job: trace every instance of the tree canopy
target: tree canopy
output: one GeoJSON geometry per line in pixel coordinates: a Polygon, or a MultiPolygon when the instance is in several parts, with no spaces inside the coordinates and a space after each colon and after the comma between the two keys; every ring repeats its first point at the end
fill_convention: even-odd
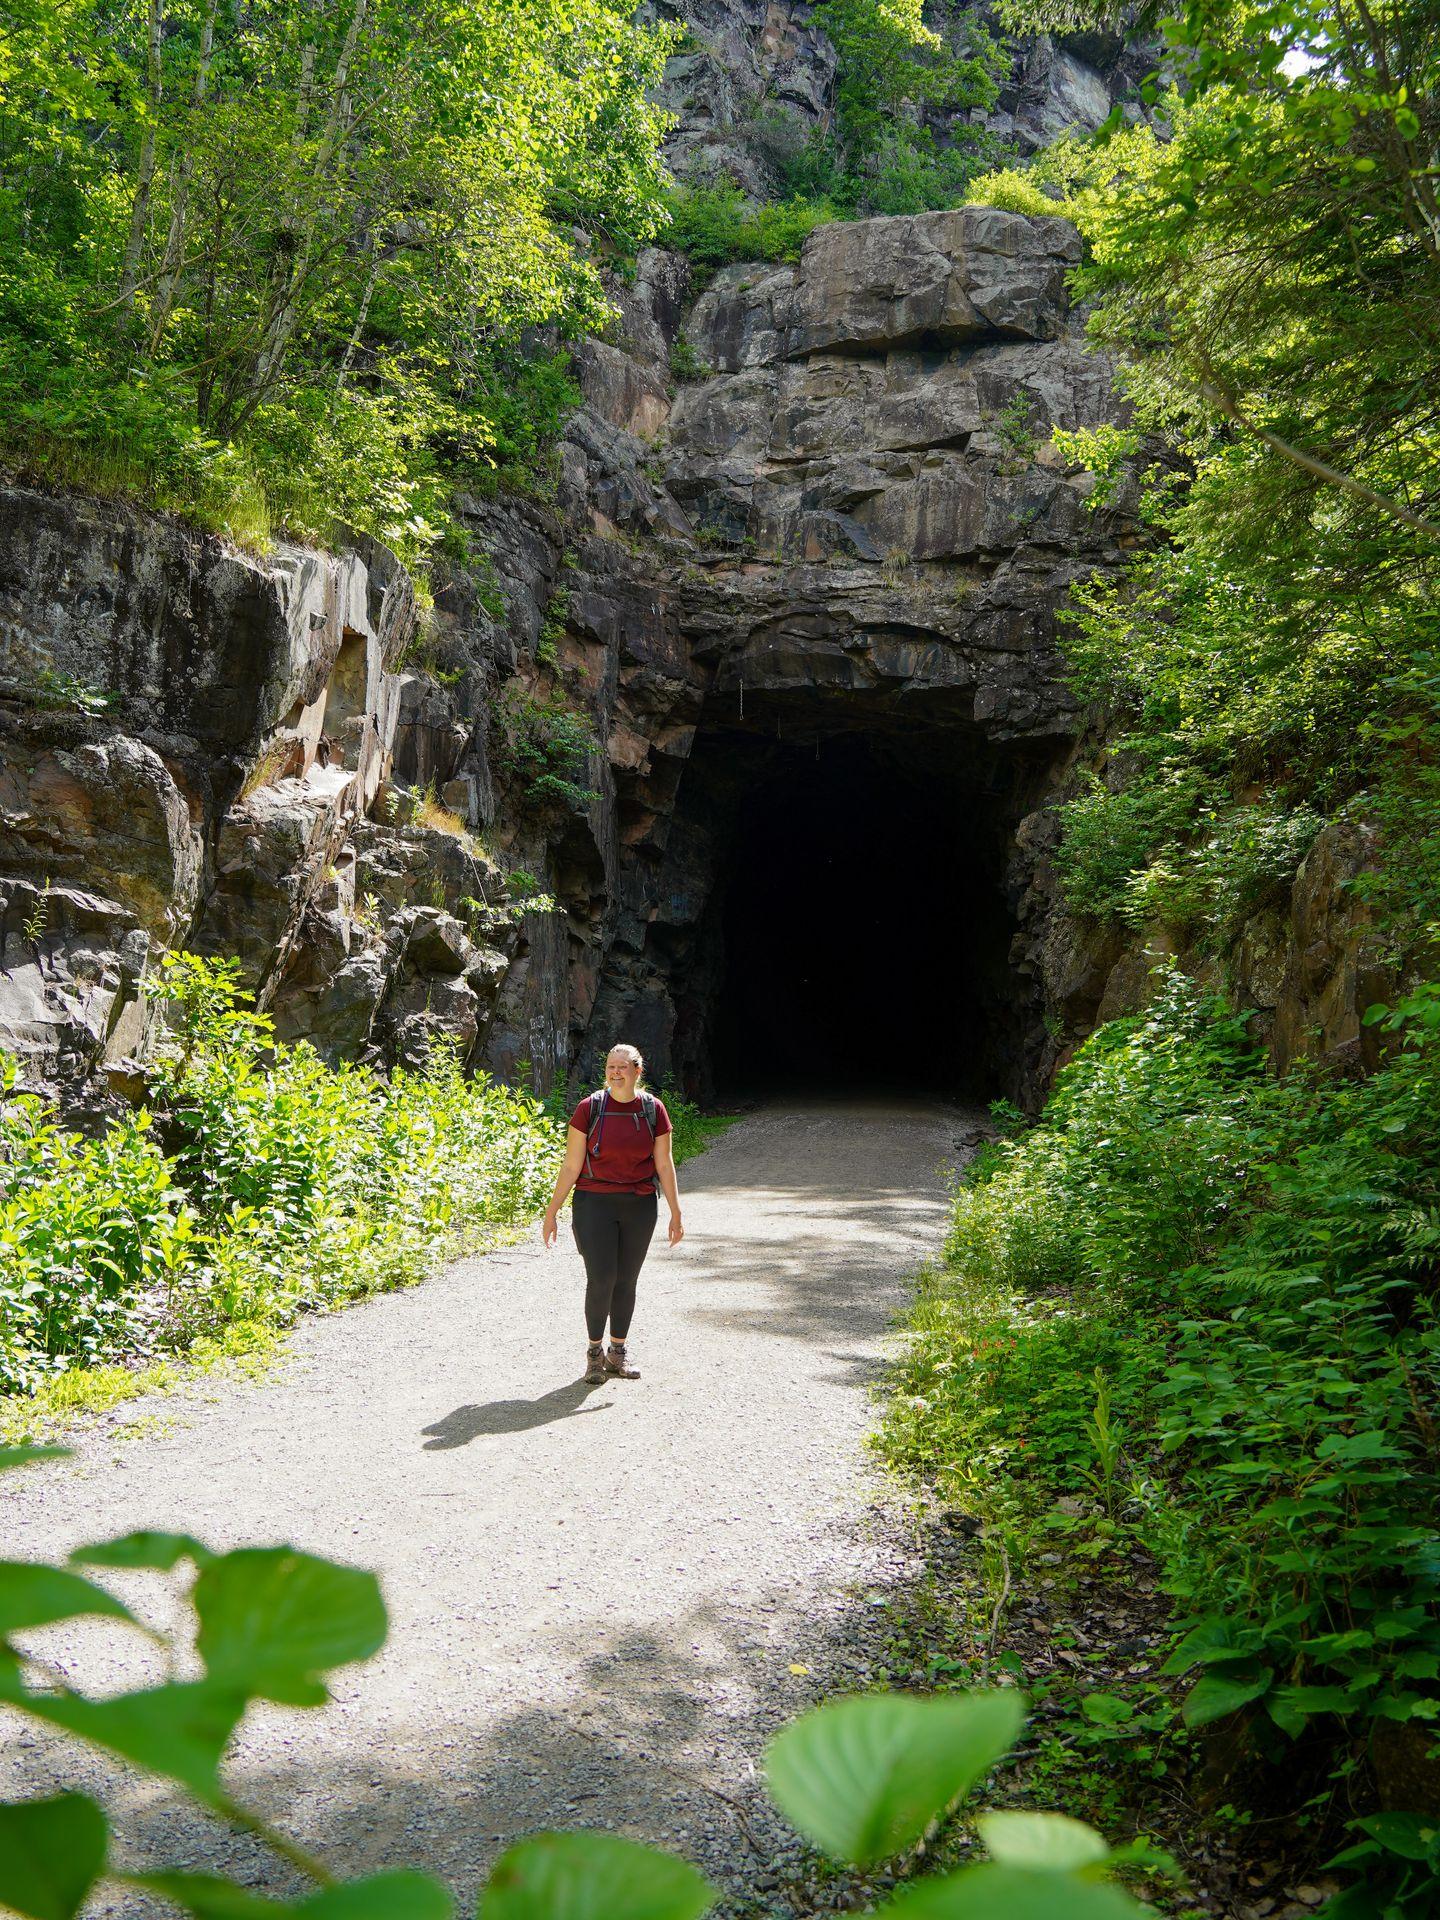
{"type": "Polygon", "coordinates": [[[139,485],[152,498],[245,530],[277,520],[321,538],[338,522],[375,532],[415,556],[433,539],[443,508],[435,471],[483,463],[495,438],[487,370],[491,352],[535,324],[577,325],[604,308],[596,260],[649,238],[659,221],[661,117],[647,96],[670,44],[668,29],[636,25],[626,0],[263,0],[25,0],[0,29],[0,405],[10,455],[94,487],[139,485]]]}

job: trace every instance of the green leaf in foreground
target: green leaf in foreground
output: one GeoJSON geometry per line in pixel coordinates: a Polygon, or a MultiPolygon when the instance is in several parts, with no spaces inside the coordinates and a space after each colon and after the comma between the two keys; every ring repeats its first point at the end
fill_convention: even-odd
{"type": "Polygon", "coordinates": [[[302,1903],[295,1911],[310,1920],[451,1920],[453,1901],[447,1888],[429,1876],[416,1871],[385,1872],[330,1888],[302,1903]]]}
{"type": "Polygon", "coordinates": [[[67,1792],[51,1797],[0,1806],[0,1906],[30,1920],[72,1920],[105,1865],[109,1830],[103,1810],[85,1795],[67,1792]]]}
{"type": "Polygon", "coordinates": [[[1016,1691],[1001,1691],[927,1699],[896,1695],[857,1696],[815,1709],[785,1729],[771,1743],[765,1763],[771,1796],[799,1831],[837,1859],[864,1866],[890,1858],[914,1844],[1012,1745],[1024,1720],[1024,1701],[1016,1691]]]}
{"type": "Polygon", "coordinates": [[[1270,1686],[1273,1676],[1271,1668],[1244,1669],[1236,1674],[1208,1673],[1198,1681],[1186,1697],[1182,1707],[1182,1717],[1186,1726],[1193,1728],[1206,1725],[1235,1711],[1264,1694],[1270,1686]]]}
{"type": "Polygon", "coordinates": [[[208,1805],[224,1804],[217,1771],[220,1761],[247,1704],[243,1692],[203,1681],[172,1684],[97,1701],[70,1694],[48,1695],[29,1692],[19,1699],[6,1696],[33,1716],[60,1727],[150,1771],[178,1781],[208,1805]]]}
{"type": "Polygon", "coordinates": [[[0,1635],[31,1627],[37,1627],[83,1615],[103,1615],[135,1624],[134,1616],[117,1598],[79,1575],[43,1564],[17,1561],[0,1561],[0,1635]]]}
{"type": "Polygon", "coordinates": [[[186,1534],[151,1531],[137,1531],[109,1541],[78,1548],[69,1556],[71,1563],[129,1569],[149,1569],[169,1571],[187,1557],[202,1566],[214,1557],[203,1544],[186,1534]]]}
{"type": "Polygon", "coordinates": [[[1010,1810],[996,1810],[976,1816],[975,1824],[992,1859],[1007,1866],[1042,1871],[1066,1872],[1098,1864],[1108,1859],[1110,1848],[1101,1834],[1083,1822],[1064,1814],[1010,1810]]]}
{"type": "Polygon", "coordinates": [[[196,1645],[212,1678],[288,1704],[315,1705],[327,1698],[318,1676],[332,1668],[369,1657],[383,1644],[389,1623],[375,1575],[316,1558],[287,1547],[240,1549],[210,1561],[200,1572],[192,1595],[200,1624],[196,1645]]]}
{"type": "Polygon", "coordinates": [[[940,1879],[920,1883],[877,1911],[877,1920],[965,1920],[1144,1920],[1150,1911],[1114,1885],[1051,1872],[1032,1871],[997,1863],[977,1866],[940,1879]]]}
{"type": "Polygon", "coordinates": [[[700,1873],[683,1860],[618,1836],[586,1832],[541,1834],[512,1847],[497,1861],[480,1901],[479,1920],[696,1920],[712,1905],[715,1893],[700,1873]]]}
{"type": "Polygon", "coordinates": [[[16,1468],[34,1461],[69,1457],[70,1450],[63,1447],[29,1443],[14,1445],[0,1446],[0,1472],[16,1468]]]}
{"type": "Polygon", "coordinates": [[[451,1920],[454,1904],[446,1888],[428,1875],[404,1870],[381,1873],[331,1887],[297,1902],[277,1901],[260,1896],[217,1876],[175,1871],[127,1876],[128,1883],[155,1893],[200,1920],[279,1920],[283,1916],[304,1916],[306,1920],[451,1920]]]}

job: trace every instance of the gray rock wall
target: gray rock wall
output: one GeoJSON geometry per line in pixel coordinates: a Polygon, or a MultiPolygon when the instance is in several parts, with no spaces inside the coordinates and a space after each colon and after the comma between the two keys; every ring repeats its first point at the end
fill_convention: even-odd
{"type": "MultiPolygon", "coordinates": [[[[459,845],[456,833],[381,827],[368,820],[387,796],[406,679],[396,668],[416,625],[413,586],[391,555],[374,549],[333,556],[283,546],[262,560],[132,508],[0,488],[0,1046],[18,1056],[29,1080],[102,1095],[107,1074],[123,1084],[146,1034],[145,982],[160,950],[181,945],[241,958],[249,982],[286,1032],[307,1034],[326,1052],[404,1058],[436,1027],[473,1042],[506,968],[506,954],[458,926],[432,880],[459,845]],[[365,867],[365,833],[388,836],[404,881],[384,894],[365,867]]],[[[487,877],[465,856],[469,892],[484,896],[487,877]]],[[[510,916],[499,912],[494,930],[513,938],[510,916]]]]}

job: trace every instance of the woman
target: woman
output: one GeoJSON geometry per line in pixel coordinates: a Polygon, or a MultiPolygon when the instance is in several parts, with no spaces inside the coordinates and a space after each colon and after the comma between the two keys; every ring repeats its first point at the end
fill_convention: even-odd
{"type": "Polygon", "coordinates": [[[669,1243],[674,1247],[684,1236],[673,1158],[670,1119],[660,1099],[638,1089],[644,1062],[637,1048],[621,1043],[607,1057],[604,1089],[581,1100],[570,1118],[566,1154],[541,1228],[544,1245],[552,1248],[558,1236],[558,1210],[574,1187],[573,1227],[587,1275],[585,1308],[588,1336],[586,1381],[593,1384],[612,1376],[634,1380],[640,1373],[628,1363],[626,1341],[635,1303],[636,1283],[658,1219],[657,1184],[670,1208],[669,1243]],[[603,1344],[608,1320],[611,1337],[608,1352],[603,1344]]]}

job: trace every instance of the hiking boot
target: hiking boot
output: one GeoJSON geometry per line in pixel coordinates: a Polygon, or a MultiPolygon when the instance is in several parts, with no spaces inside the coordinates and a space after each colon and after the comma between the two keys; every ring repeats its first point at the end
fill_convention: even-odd
{"type": "Polygon", "coordinates": [[[592,1342],[587,1345],[586,1368],[584,1379],[587,1384],[601,1384],[606,1380],[608,1371],[603,1343],[599,1342],[592,1342]]]}
{"type": "Polygon", "coordinates": [[[612,1340],[604,1357],[604,1371],[607,1376],[629,1379],[640,1378],[639,1370],[628,1364],[626,1345],[623,1341],[612,1340]]]}

